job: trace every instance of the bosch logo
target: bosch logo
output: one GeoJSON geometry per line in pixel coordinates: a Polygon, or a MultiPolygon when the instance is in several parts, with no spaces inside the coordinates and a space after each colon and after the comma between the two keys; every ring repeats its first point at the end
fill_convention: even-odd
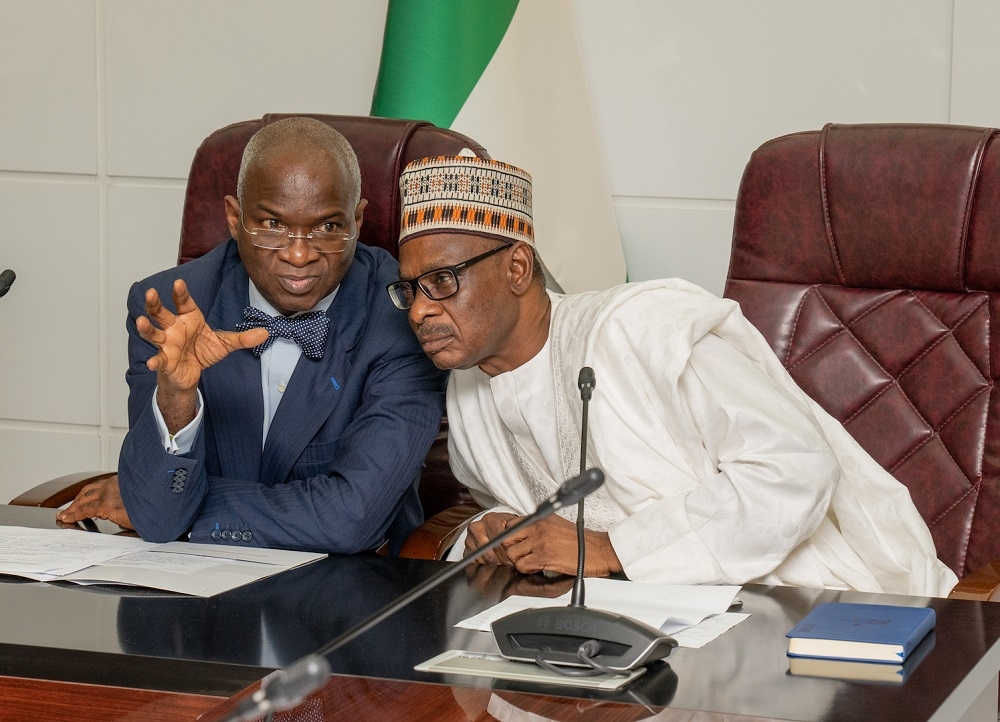
{"type": "Polygon", "coordinates": [[[561,632],[571,632],[583,635],[593,635],[596,631],[595,624],[579,620],[556,618],[555,623],[555,630],[561,632]]]}
{"type": "Polygon", "coordinates": [[[536,626],[539,630],[546,630],[549,628],[550,624],[549,618],[546,616],[542,616],[537,619],[536,626]]]}

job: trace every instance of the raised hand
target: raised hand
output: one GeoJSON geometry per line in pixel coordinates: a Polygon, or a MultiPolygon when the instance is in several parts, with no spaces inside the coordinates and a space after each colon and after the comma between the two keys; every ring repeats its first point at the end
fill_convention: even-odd
{"type": "Polygon", "coordinates": [[[259,328],[242,331],[215,331],[208,326],[201,311],[190,295],[183,280],[174,281],[172,293],[176,313],[172,313],[164,307],[155,289],[149,289],[145,296],[145,315],[136,319],[136,328],[140,336],[157,348],[157,353],[147,361],[147,367],[158,374],[157,402],[169,430],[172,434],[195,418],[197,387],[202,371],[226,357],[233,351],[257,346],[268,338],[267,330],[259,328]]]}

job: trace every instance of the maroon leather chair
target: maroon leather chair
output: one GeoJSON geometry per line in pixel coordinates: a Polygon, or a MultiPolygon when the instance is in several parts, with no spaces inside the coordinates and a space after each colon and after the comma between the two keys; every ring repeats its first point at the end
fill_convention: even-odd
{"type": "Polygon", "coordinates": [[[994,383],[1000,370],[1000,324],[990,318],[1000,310],[1000,147],[997,129],[920,124],[830,125],[820,130],[787,135],[764,143],[748,162],[738,191],[731,261],[724,295],[738,301],[748,319],[760,330],[797,383],[845,427],[874,458],[906,486],[932,534],[939,557],[962,578],[972,581],[991,571],[969,576],[1000,555],[1000,402],[994,383]]]}
{"type": "MultiPolygon", "coordinates": [[[[428,156],[456,154],[466,147],[483,157],[490,157],[482,146],[466,136],[425,122],[366,117],[301,114],[269,114],[260,119],[238,122],[215,131],[205,139],[195,154],[187,183],[178,256],[179,264],[199,257],[230,238],[223,202],[225,195],[235,195],[238,172],[243,150],[253,134],[267,124],[292,115],[306,115],[326,122],[345,136],[357,153],[362,177],[362,197],[368,200],[359,242],[384,248],[396,256],[400,218],[399,175],[408,162],[428,156]]],[[[447,459],[446,421],[442,427],[425,463],[419,491],[426,517],[457,507],[461,511],[471,498],[465,488],[451,474],[447,459]]],[[[11,504],[58,507],[71,501],[85,484],[114,473],[82,472],[44,483],[12,500],[11,504]]]]}

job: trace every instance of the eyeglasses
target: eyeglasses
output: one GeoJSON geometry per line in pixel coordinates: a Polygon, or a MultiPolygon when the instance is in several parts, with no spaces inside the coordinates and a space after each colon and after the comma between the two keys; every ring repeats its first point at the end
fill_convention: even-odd
{"type": "Polygon", "coordinates": [[[455,265],[440,268],[429,271],[412,280],[402,280],[388,284],[386,289],[395,306],[401,310],[409,310],[414,303],[417,286],[430,300],[443,300],[456,294],[460,289],[457,273],[485,259],[511,247],[513,243],[508,243],[455,265]]]}
{"type": "Polygon", "coordinates": [[[274,219],[269,219],[263,222],[274,225],[267,227],[256,227],[250,230],[246,227],[241,210],[240,215],[240,222],[243,229],[251,238],[251,243],[257,247],[274,250],[280,250],[289,248],[295,239],[303,239],[312,250],[321,253],[341,253],[347,250],[351,242],[357,237],[357,233],[350,233],[338,230],[332,230],[328,227],[337,227],[336,223],[330,222],[321,224],[305,235],[294,235],[278,221],[274,219]]]}

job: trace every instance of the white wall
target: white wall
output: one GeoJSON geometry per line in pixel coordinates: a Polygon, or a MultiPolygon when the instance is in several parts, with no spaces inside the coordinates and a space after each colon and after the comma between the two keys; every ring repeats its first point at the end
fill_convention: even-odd
{"type": "MultiPolygon", "coordinates": [[[[271,112],[367,114],[377,69],[386,0],[0,0],[0,92],[0,209],[3,213],[0,268],[14,268],[19,277],[0,307],[0,502],[47,478],[77,470],[114,468],[126,421],[124,301],[129,283],[174,263],[184,185],[190,159],[202,138],[219,126],[271,112]]],[[[586,69],[631,279],[681,275],[721,294],[727,268],[735,193],[743,166],[753,149],[772,136],[834,122],[900,121],[1000,125],[1000,101],[990,82],[1000,63],[1000,45],[993,42],[1000,4],[986,0],[843,0],[833,5],[815,0],[574,0],[586,69]]]]}

